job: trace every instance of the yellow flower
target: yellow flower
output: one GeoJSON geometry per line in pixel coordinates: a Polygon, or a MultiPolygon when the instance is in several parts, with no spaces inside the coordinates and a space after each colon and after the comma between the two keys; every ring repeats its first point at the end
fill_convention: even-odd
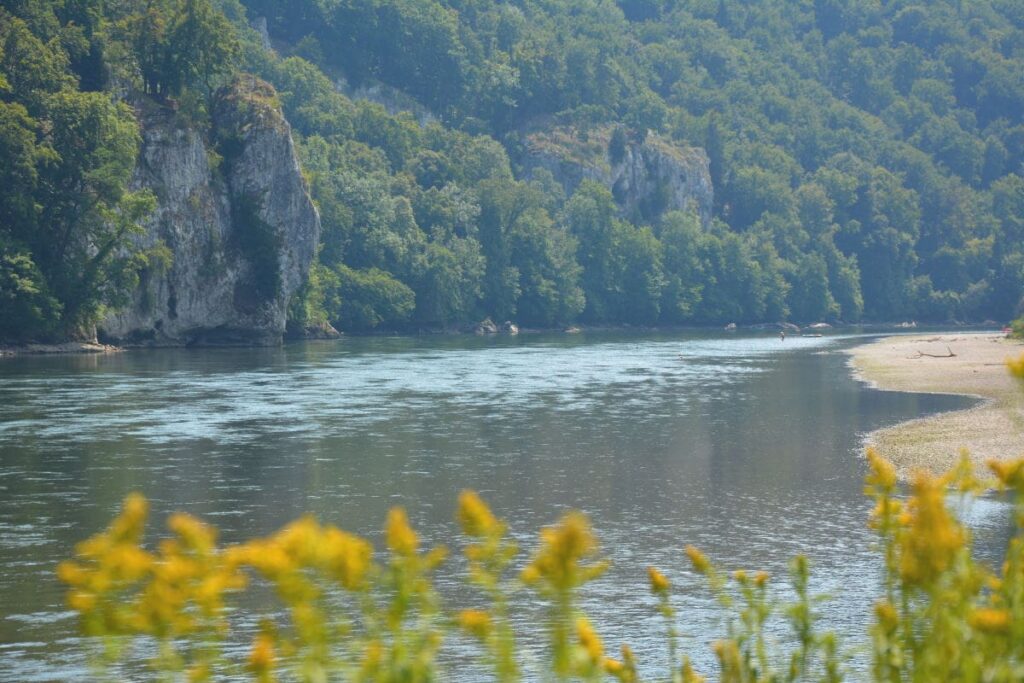
{"type": "Polygon", "coordinates": [[[418,537],[409,524],[405,510],[401,507],[393,507],[388,513],[386,527],[386,539],[388,547],[398,555],[409,556],[415,554],[418,547],[418,537]]]}
{"type": "Polygon", "coordinates": [[[138,529],[141,533],[141,528],[144,524],[148,514],[148,503],[145,497],[141,494],[137,492],[132,492],[126,497],[122,505],[121,520],[126,528],[133,529],[138,529]]]}
{"type": "Polygon", "coordinates": [[[1013,488],[1024,489],[1024,458],[1011,461],[1005,461],[991,460],[987,463],[989,467],[996,475],[1001,485],[1007,488],[1013,488]]]}
{"type": "Polygon", "coordinates": [[[261,632],[255,637],[249,659],[250,669],[259,681],[267,681],[272,680],[272,673],[276,657],[274,640],[272,636],[265,632],[261,632]]]}
{"type": "Polygon", "coordinates": [[[620,661],[610,658],[606,658],[603,663],[603,668],[607,674],[620,678],[625,669],[624,665],[620,661]]]}
{"type": "Polygon", "coordinates": [[[485,611],[469,609],[460,612],[458,616],[458,622],[461,628],[462,628],[472,635],[482,640],[487,638],[491,630],[491,620],[489,615],[485,611]]]}
{"type": "Polygon", "coordinates": [[[943,478],[943,482],[948,486],[952,486],[962,493],[980,493],[984,491],[987,484],[978,479],[975,472],[975,468],[970,458],[969,451],[965,448],[961,448],[958,462],[943,478]]]}
{"type": "Polygon", "coordinates": [[[581,617],[577,619],[576,624],[577,637],[581,646],[587,654],[591,662],[598,663],[602,661],[603,657],[603,644],[599,637],[589,622],[586,618],[581,617]]]}
{"type": "Polygon", "coordinates": [[[522,571],[520,577],[523,582],[527,584],[533,584],[539,581],[541,577],[540,570],[533,563],[525,567],[522,571]]]}
{"type": "Polygon", "coordinates": [[[763,588],[767,584],[769,577],[768,573],[764,571],[758,571],[754,577],[754,581],[755,585],[759,588],[763,588]]]}
{"type": "Polygon", "coordinates": [[[58,564],[57,571],[57,576],[61,582],[71,585],[78,585],[85,581],[87,576],[87,571],[80,565],[72,561],[64,561],[58,564]]]}
{"type": "Polygon", "coordinates": [[[889,497],[886,494],[878,497],[876,504],[869,516],[869,526],[873,528],[881,528],[884,519],[895,519],[899,522],[902,518],[903,508],[902,502],[889,497]]]}
{"type": "Polygon", "coordinates": [[[170,516],[167,523],[169,529],[179,537],[188,548],[201,552],[208,553],[212,551],[215,545],[216,537],[216,530],[189,515],[181,513],[177,513],[170,516]]]}
{"type": "Polygon", "coordinates": [[[912,495],[909,505],[909,530],[900,536],[900,575],[908,582],[925,585],[930,583],[951,565],[954,555],[964,547],[966,536],[963,530],[950,514],[945,503],[945,489],[942,480],[920,471],[915,476],[912,486],[912,495]]]}
{"type": "Polygon", "coordinates": [[[321,537],[321,552],[324,568],[348,590],[357,590],[363,587],[372,562],[373,549],[370,543],[359,537],[340,530],[334,527],[327,527],[321,537]]]}
{"type": "Polygon", "coordinates": [[[541,546],[531,562],[522,572],[521,579],[528,584],[543,582],[546,589],[561,593],[570,590],[600,575],[607,568],[607,563],[582,564],[583,560],[593,557],[597,554],[597,542],[584,515],[578,512],[568,512],[556,526],[543,529],[541,546]]]}
{"type": "Polygon", "coordinates": [[[742,658],[737,641],[729,639],[717,641],[713,643],[712,647],[718,659],[722,672],[722,679],[729,681],[738,681],[744,679],[744,667],[742,658]]]}
{"type": "Polygon", "coordinates": [[[628,645],[623,645],[621,649],[622,653],[622,661],[610,658],[604,658],[602,665],[604,672],[615,678],[623,683],[633,683],[637,682],[636,661],[634,655],[628,645]]]}
{"type": "Polygon", "coordinates": [[[1024,379],[1024,354],[1015,359],[1007,359],[1006,364],[1010,372],[1016,377],[1024,379]]]}
{"type": "Polygon", "coordinates": [[[698,549],[692,545],[686,545],[685,552],[694,568],[698,573],[707,574],[711,568],[711,564],[707,557],[698,549]]]}
{"type": "Polygon", "coordinates": [[[484,501],[474,491],[466,490],[459,495],[457,518],[465,535],[476,537],[484,537],[496,535],[500,535],[503,531],[502,525],[495,517],[484,501]]]}
{"type": "Polygon", "coordinates": [[[693,668],[689,657],[684,657],[682,669],[682,683],[703,683],[706,678],[698,674],[697,674],[693,668]]]}
{"type": "Polygon", "coordinates": [[[67,598],[67,603],[72,609],[83,613],[87,613],[94,609],[97,604],[97,598],[95,594],[75,591],[70,593],[67,598]]]}
{"type": "Polygon", "coordinates": [[[969,623],[977,630],[989,633],[997,633],[1006,632],[1009,628],[1011,619],[1009,611],[1004,609],[982,608],[974,610],[969,617],[969,623]]]}
{"type": "Polygon", "coordinates": [[[879,623],[886,632],[893,632],[898,625],[899,619],[898,613],[892,604],[887,601],[882,601],[875,604],[875,614],[879,623]]]}
{"type": "Polygon", "coordinates": [[[378,640],[373,640],[365,647],[362,662],[360,666],[361,680],[376,680],[376,675],[381,666],[384,654],[384,645],[378,640]]]}
{"type": "Polygon", "coordinates": [[[746,584],[748,580],[748,576],[746,570],[737,570],[733,572],[733,579],[738,583],[742,585],[746,584]]]}
{"type": "Polygon", "coordinates": [[[894,488],[897,480],[895,468],[890,462],[883,457],[872,447],[867,447],[866,455],[869,465],[869,473],[866,478],[866,483],[869,487],[874,486],[884,490],[889,490],[894,488]]]}
{"type": "Polygon", "coordinates": [[[211,674],[210,667],[208,663],[203,662],[191,668],[187,673],[187,679],[189,683],[199,683],[211,680],[211,674]]]}
{"type": "Polygon", "coordinates": [[[656,595],[665,595],[669,590],[671,585],[669,580],[653,566],[648,566],[647,571],[650,585],[652,592],[656,595]]]}

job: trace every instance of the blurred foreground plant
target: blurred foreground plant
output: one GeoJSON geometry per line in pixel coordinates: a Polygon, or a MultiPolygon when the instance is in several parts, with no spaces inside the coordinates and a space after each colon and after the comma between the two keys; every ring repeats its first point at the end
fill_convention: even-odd
{"type": "MultiPolygon", "coordinates": [[[[638,663],[627,645],[617,657],[608,656],[594,624],[579,608],[580,589],[606,569],[586,517],[573,512],[542,532],[539,548],[515,579],[511,573],[518,549],[506,537],[507,528],[474,492],[461,494],[457,518],[466,537],[467,583],[478,590],[479,607],[448,613],[441,606],[431,577],[445,558],[444,549],[423,550],[401,507],[390,511],[385,528],[386,556],[379,564],[370,542],[306,516],[269,537],[227,547],[217,547],[215,530],[186,515],[173,515],[168,522],[171,535],[150,552],[142,544],[148,504],[134,493],[107,530],[78,545],[77,559],[60,564],[58,575],[69,586],[68,603],[79,615],[83,632],[105,642],[103,665],[131,658],[129,645],[151,642],[148,666],[166,680],[202,681],[235,676],[260,681],[427,681],[445,677],[437,662],[438,649],[447,633],[460,631],[479,644],[484,662],[499,682],[520,680],[523,664],[512,623],[516,591],[527,587],[548,605],[546,676],[555,679],[639,681],[638,663]],[[269,612],[255,636],[248,658],[225,655],[228,597],[249,587],[252,576],[272,588],[284,609],[269,612]]],[[[866,492],[876,503],[869,522],[879,535],[884,574],[883,593],[875,603],[871,639],[871,677],[877,681],[1024,681],[1024,461],[992,463],[995,486],[1013,493],[1016,530],[998,572],[971,558],[969,532],[950,510],[949,491],[966,497],[983,491],[967,462],[943,477],[916,474],[907,497],[901,499],[893,466],[869,448],[866,492]]],[[[791,563],[792,601],[780,607],[770,594],[768,574],[740,570],[724,574],[696,547],[684,549],[692,569],[705,578],[725,617],[725,636],[713,644],[720,681],[840,681],[845,674],[835,637],[818,629],[806,558],[798,557],[791,563]],[[791,624],[793,650],[787,654],[765,636],[767,622],[782,616],[791,624]]],[[[664,622],[670,669],[654,679],[683,683],[705,680],[679,652],[679,619],[672,602],[672,583],[656,567],[647,568],[647,579],[664,622]]]]}
{"type": "MultiPolygon", "coordinates": [[[[466,582],[476,590],[477,607],[451,612],[441,606],[432,578],[447,554],[443,547],[424,551],[402,508],[391,509],[385,524],[386,553],[380,563],[369,541],[306,516],[268,537],[226,547],[216,545],[216,530],[185,514],[172,515],[167,522],[171,535],[150,551],[142,544],[148,505],[139,494],[131,494],[108,529],[78,545],[76,559],[61,564],[57,574],[69,586],[68,605],[79,614],[82,632],[104,643],[101,676],[121,661],[138,659],[130,646],[140,645],[149,655],[147,666],[163,680],[203,681],[231,677],[265,682],[283,679],[315,683],[338,680],[415,683],[451,677],[437,662],[443,637],[461,632],[479,646],[482,661],[501,683],[521,679],[525,654],[517,646],[513,618],[516,608],[538,598],[547,606],[547,661],[530,661],[548,679],[639,681],[641,667],[627,644],[617,657],[608,656],[593,621],[580,610],[580,590],[607,569],[587,517],[574,511],[541,532],[540,546],[514,579],[517,545],[507,539],[507,527],[474,492],[466,491],[460,497],[456,518],[465,537],[466,582]],[[283,608],[266,613],[246,657],[227,653],[229,598],[255,584],[271,586],[283,608]],[[533,598],[514,598],[521,589],[532,591],[533,598]]],[[[989,463],[995,478],[979,482],[967,458],[944,477],[915,473],[907,495],[901,494],[893,466],[870,448],[865,493],[876,503],[869,522],[878,535],[885,582],[873,608],[869,676],[878,682],[929,681],[1007,682],[1024,680],[1024,459],[989,463]],[[970,534],[952,509],[992,486],[1012,494],[1015,527],[1000,568],[988,568],[971,556],[970,534]]],[[[798,557],[791,563],[791,602],[779,605],[766,572],[721,572],[697,547],[684,548],[692,570],[704,577],[724,616],[725,635],[713,644],[721,682],[838,681],[849,675],[833,634],[819,631],[806,558],[798,557]],[[785,653],[765,635],[772,618],[785,618],[793,630],[792,651],[785,653]]],[[[647,580],[664,623],[669,669],[653,679],[682,683],[705,680],[679,650],[680,619],[672,601],[672,582],[655,567],[647,567],[647,580]]],[[[1012,372],[1024,378],[1024,357],[1009,364],[1012,372]]]]}

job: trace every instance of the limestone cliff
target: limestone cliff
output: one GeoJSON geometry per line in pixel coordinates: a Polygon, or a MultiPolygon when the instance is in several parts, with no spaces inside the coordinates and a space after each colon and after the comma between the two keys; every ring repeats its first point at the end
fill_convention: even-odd
{"type": "Polygon", "coordinates": [[[585,179],[595,180],[610,189],[624,216],[637,221],[649,221],[669,210],[696,210],[705,226],[710,222],[713,204],[713,189],[710,177],[708,157],[703,149],[678,145],[652,133],[642,142],[627,140],[614,156],[611,149],[612,127],[599,127],[583,133],[574,128],[556,128],[531,134],[527,138],[527,153],[522,163],[528,174],[538,168],[548,169],[570,194],[585,179]]]}
{"type": "Polygon", "coordinates": [[[153,190],[159,203],[136,242],[151,256],[130,305],[109,316],[98,328],[101,338],[122,343],[165,345],[214,344],[276,344],[284,333],[288,301],[302,284],[316,252],[321,224],[297,162],[288,123],[283,118],[272,87],[247,75],[217,93],[212,109],[213,130],[206,135],[182,123],[174,111],[149,101],[140,102],[138,108],[143,140],[133,184],[153,190]]]}

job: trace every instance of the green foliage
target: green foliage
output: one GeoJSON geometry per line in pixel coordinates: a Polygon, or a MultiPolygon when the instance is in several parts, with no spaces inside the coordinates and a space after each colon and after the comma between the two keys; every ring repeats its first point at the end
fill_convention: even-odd
{"type": "Polygon", "coordinates": [[[0,338],[18,341],[49,338],[54,334],[53,323],[60,318],[61,308],[59,303],[47,290],[46,282],[27,250],[0,242],[0,338]]]}
{"type": "Polygon", "coordinates": [[[126,19],[134,53],[141,73],[144,91],[162,97],[177,96],[190,84],[203,84],[208,92],[217,75],[230,72],[238,49],[235,35],[225,16],[214,8],[209,0],[155,0],[126,19]]]}
{"type": "Polygon", "coordinates": [[[415,307],[415,295],[411,289],[385,272],[375,268],[362,271],[354,270],[343,265],[338,268],[338,286],[340,305],[336,318],[344,328],[356,331],[369,331],[382,326],[393,327],[406,323],[415,307]]]}
{"type": "Polygon", "coordinates": [[[308,277],[289,303],[288,318],[289,334],[301,335],[311,330],[324,329],[326,325],[330,325],[332,317],[336,319],[341,306],[339,295],[339,279],[337,273],[317,262],[313,262],[308,277]]]}

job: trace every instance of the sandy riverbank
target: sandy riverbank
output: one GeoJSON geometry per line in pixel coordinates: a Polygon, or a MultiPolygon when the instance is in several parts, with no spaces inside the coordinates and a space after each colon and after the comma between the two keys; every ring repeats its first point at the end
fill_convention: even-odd
{"type": "Polygon", "coordinates": [[[967,410],[950,412],[904,423],[871,433],[867,440],[895,464],[903,478],[919,467],[941,473],[956,463],[962,448],[967,448],[974,463],[981,465],[987,460],[1024,456],[1024,386],[1007,372],[1005,361],[1024,352],[1024,344],[993,333],[966,334],[898,336],[883,339],[851,349],[851,364],[857,376],[881,389],[925,393],[963,394],[982,398],[983,402],[967,410]]]}

